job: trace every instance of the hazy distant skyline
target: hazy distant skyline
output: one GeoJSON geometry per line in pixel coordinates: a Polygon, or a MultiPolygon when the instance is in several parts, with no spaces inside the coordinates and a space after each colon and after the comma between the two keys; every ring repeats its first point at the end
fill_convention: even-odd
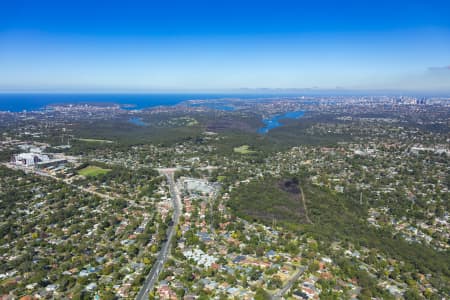
{"type": "Polygon", "coordinates": [[[59,91],[123,91],[220,90],[248,88],[308,88],[331,89],[430,91],[450,91],[450,3],[446,1],[191,1],[84,1],[3,1],[0,11],[0,91],[54,90],[59,91]]]}

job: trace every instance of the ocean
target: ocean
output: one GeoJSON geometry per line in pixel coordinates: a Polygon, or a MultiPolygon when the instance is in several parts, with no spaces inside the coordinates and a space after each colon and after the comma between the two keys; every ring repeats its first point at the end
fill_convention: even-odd
{"type": "MultiPolygon", "coordinates": [[[[73,94],[66,93],[62,94],[45,94],[41,93],[37,94],[27,93],[0,93],[0,111],[9,111],[13,112],[30,111],[34,111],[42,109],[51,104],[65,104],[88,103],[113,103],[127,106],[123,108],[136,109],[140,109],[162,105],[175,105],[183,101],[198,99],[212,99],[235,98],[249,99],[273,97],[275,95],[267,95],[259,94],[255,95],[247,94],[205,94],[207,93],[191,94],[177,93],[171,94],[167,93],[161,94],[152,93],[152,94],[73,94]]],[[[228,109],[224,107],[221,109],[228,109]]]]}
{"type": "Polygon", "coordinates": [[[205,97],[210,97],[210,95],[178,94],[67,94],[37,94],[26,93],[22,94],[0,94],[0,111],[6,111],[19,112],[24,110],[29,111],[33,111],[42,109],[49,105],[54,104],[99,103],[113,103],[123,105],[130,105],[129,108],[138,109],[162,105],[174,105],[186,100],[193,99],[197,99],[205,97]]]}

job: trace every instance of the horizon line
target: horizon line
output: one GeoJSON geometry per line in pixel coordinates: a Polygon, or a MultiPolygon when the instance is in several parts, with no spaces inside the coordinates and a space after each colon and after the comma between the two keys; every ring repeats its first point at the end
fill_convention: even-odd
{"type": "Polygon", "coordinates": [[[333,88],[321,88],[313,87],[311,88],[241,88],[219,89],[0,89],[0,94],[180,94],[185,93],[206,94],[210,93],[239,94],[253,94],[270,93],[274,94],[303,93],[321,93],[321,92],[329,94],[334,92],[338,94],[345,93],[366,94],[378,94],[382,93],[393,94],[434,94],[450,96],[450,90],[444,89],[381,89],[343,88],[339,87],[333,88]]]}

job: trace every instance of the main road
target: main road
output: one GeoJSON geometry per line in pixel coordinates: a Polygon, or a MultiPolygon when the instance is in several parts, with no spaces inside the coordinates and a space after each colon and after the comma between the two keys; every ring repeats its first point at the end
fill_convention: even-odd
{"type": "Polygon", "coordinates": [[[149,299],[149,293],[152,291],[156,281],[157,280],[170,253],[171,242],[175,233],[176,228],[178,224],[181,213],[181,199],[178,191],[174,181],[174,169],[159,169],[158,171],[162,174],[164,174],[168,180],[169,188],[174,209],[173,216],[173,224],[168,227],[167,234],[167,239],[162,245],[161,249],[153,266],[146,278],[143,285],[136,298],[136,300],[145,300],[149,299]]]}

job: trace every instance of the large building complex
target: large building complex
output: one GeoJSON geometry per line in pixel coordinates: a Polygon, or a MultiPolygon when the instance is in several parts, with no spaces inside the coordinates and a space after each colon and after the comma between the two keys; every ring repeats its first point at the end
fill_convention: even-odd
{"type": "Polygon", "coordinates": [[[66,163],[68,159],[62,158],[50,158],[48,154],[34,153],[31,152],[27,153],[21,153],[13,156],[12,163],[18,166],[29,167],[42,168],[46,168],[52,166],[57,166],[66,163]]]}
{"type": "Polygon", "coordinates": [[[13,156],[12,162],[17,165],[25,166],[28,167],[32,167],[37,166],[38,163],[51,161],[48,155],[38,153],[34,153],[28,152],[30,153],[21,153],[13,156]]]}

